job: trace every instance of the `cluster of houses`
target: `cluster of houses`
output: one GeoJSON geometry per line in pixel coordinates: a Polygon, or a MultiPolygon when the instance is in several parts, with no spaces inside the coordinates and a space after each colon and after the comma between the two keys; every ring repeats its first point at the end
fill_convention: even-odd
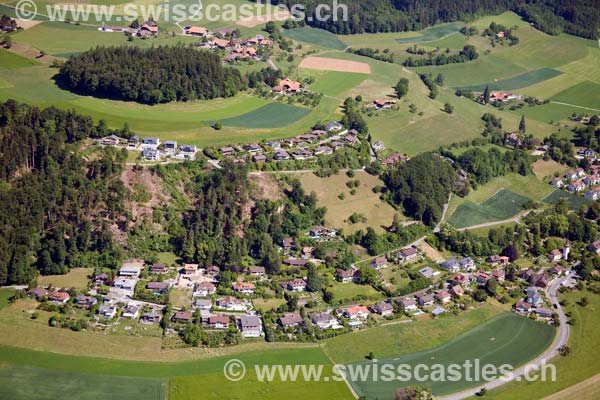
{"type": "Polygon", "coordinates": [[[332,155],[336,150],[345,146],[355,146],[360,143],[357,130],[345,130],[342,124],[338,122],[330,122],[325,125],[324,129],[315,129],[310,132],[292,138],[277,140],[270,140],[263,143],[251,143],[236,147],[230,146],[226,146],[219,148],[219,152],[222,157],[228,158],[232,158],[237,162],[245,162],[239,157],[244,154],[250,156],[254,162],[261,163],[269,161],[307,160],[320,155],[332,155]],[[270,157],[266,156],[270,153],[270,157]]]}
{"type": "Polygon", "coordinates": [[[491,91],[490,94],[489,101],[492,103],[505,103],[511,100],[519,100],[523,98],[524,97],[520,95],[516,95],[511,92],[505,91],[491,91]]]}
{"type": "Polygon", "coordinates": [[[104,23],[98,29],[99,31],[104,32],[108,32],[127,33],[140,38],[145,38],[152,37],[158,34],[160,30],[157,24],[151,20],[146,21],[138,28],[119,26],[109,26],[104,23]]]}
{"type": "Polygon", "coordinates": [[[590,167],[592,172],[589,176],[583,168],[579,168],[570,171],[565,174],[564,177],[557,177],[551,181],[551,185],[557,188],[564,188],[573,193],[580,193],[585,192],[584,197],[591,200],[596,200],[600,198],[600,187],[596,186],[600,184],[600,165],[594,165],[590,167]]]}
{"type": "MultiPolygon", "coordinates": [[[[198,44],[198,48],[213,50],[222,50],[227,52],[226,59],[227,62],[233,62],[239,60],[257,60],[260,58],[258,53],[260,48],[265,48],[273,46],[273,41],[270,39],[258,34],[251,38],[241,39],[233,38],[231,34],[227,36],[220,35],[215,35],[212,39],[198,44]]],[[[188,35],[207,37],[213,36],[206,28],[198,27],[187,27],[185,31],[188,35]]]]}
{"type": "Polygon", "coordinates": [[[105,146],[124,146],[129,150],[136,150],[141,149],[142,158],[148,161],[160,161],[161,158],[170,157],[183,160],[195,160],[198,150],[195,145],[187,144],[178,145],[177,141],[165,141],[163,144],[158,137],[151,137],[141,138],[137,136],[133,136],[127,140],[114,135],[109,135],[98,140],[99,144],[105,146]]]}
{"type": "Polygon", "coordinates": [[[366,107],[376,110],[376,111],[387,110],[391,109],[396,103],[397,105],[397,100],[389,98],[379,98],[381,99],[376,99],[370,104],[366,107]]]}

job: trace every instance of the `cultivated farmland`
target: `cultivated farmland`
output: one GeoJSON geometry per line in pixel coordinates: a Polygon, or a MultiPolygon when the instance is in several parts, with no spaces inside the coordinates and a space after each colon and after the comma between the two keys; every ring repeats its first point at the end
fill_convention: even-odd
{"type": "MultiPolygon", "coordinates": [[[[438,348],[424,352],[403,356],[398,358],[378,359],[379,364],[388,363],[395,365],[404,364],[414,366],[421,364],[425,365],[440,364],[444,365],[455,364],[463,365],[466,360],[479,359],[481,365],[488,364],[499,366],[505,364],[509,364],[515,367],[519,366],[533,359],[550,345],[555,335],[555,328],[541,322],[536,322],[513,313],[507,313],[475,328],[438,348]]],[[[361,394],[365,395],[369,398],[388,398],[398,386],[398,382],[363,381],[361,382],[352,382],[352,386],[361,394]]],[[[442,395],[463,390],[467,388],[477,386],[482,380],[474,379],[470,381],[464,378],[454,382],[448,380],[444,382],[426,381],[426,385],[431,389],[434,395],[442,395]]],[[[416,380],[406,381],[401,385],[418,384],[425,384],[416,380]]]]}
{"type": "Polygon", "coordinates": [[[342,50],[346,48],[346,45],[334,34],[325,30],[317,29],[315,28],[303,27],[301,28],[297,28],[286,30],[283,33],[286,38],[307,43],[326,48],[337,50],[342,50]]]}

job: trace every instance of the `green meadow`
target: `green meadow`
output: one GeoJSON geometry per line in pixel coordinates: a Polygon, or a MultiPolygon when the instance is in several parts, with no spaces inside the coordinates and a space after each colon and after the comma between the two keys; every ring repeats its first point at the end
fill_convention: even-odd
{"type": "Polygon", "coordinates": [[[337,50],[342,50],[346,48],[346,45],[334,34],[325,30],[314,28],[303,27],[299,28],[295,28],[283,31],[283,36],[290,39],[311,44],[325,48],[337,50]]]}
{"type": "Polygon", "coordinates": [[[309,114],[312,111],[308,108],[279,103],[269,103],[259,108],[238,116],[220,120],[218,121],[226,126],[239,127],[250,129],[261,128],[274,128],[288,126],[309,114]]]}
{"type": "MultiPolygon", "coordinates": [[[[497,367],[508,364],[516,368],[533,359],[549,347],[554,338],[556,329],[543,322],[537,322],[513,313],[505,313],[492,320],[480,325],[464,334],[435,349],[394,358],[378,359],[378,364],[407,365],[413,368],[418,365],[426,365],[430,367],[435,364],[449,365],[454,364],[462,365],[468,360],[472,362],[479,359],[480,365],[493,365],[497,367]]],[[[404,386],[413,384],[430,388],[434,395],[444,395],[464,390],[478,385],[485,381],[470,374],[471,380],[464,376],[457,380],[434,381],[430,380],[420,381],[413,379],[399,382],[395,381],[383,382],[379,380],[351,381],[352,385],[359,395],[364,395],[371,399],[382,398],[391,398],[397,386],[404,386]]],[[[358,364],[364,366],[370,362],[364,361],[358,364]]]]}
{"type": "Polygon", "coordinates": [[[462,228],[480,224],[508,219],[519,213],[522,209],[522,205],[530,199],[508,190],[503,189],[481,204],[477,204],[467,201],[458,206],[458,207],[448,220],[448,223],[458,228],[462,228]]]}
{"type": "Polygon", "coordinates": [[[560,200],[564,199],[567,203],[567,204],[571,209],[578,210],[585,206],[589,206],[593,201],[589,200],[582,196],[578,196],[574,194],[561,190],[557,189],[543,199],[543,202],[549,204],[557,204],[560,200]]]}
{"type": "Polygon", "coordinates": [[[461,28],[465,24],[461,23],[449,23],[445,24],[441,24],[430,27],[420,32],[419,36],[403,37],[396,39],[399,43],[404,44],[417,44],[422,43],[431,42],[442,39],[453,34],[458,33],[461,28]]]}
{"type": "Polygon", "coordinates": [[[600,83],[585,81],[574,86],[564,91],[563,91],[552,97],[552,101],[575,105],[576,106],[589,108],[591,110],[600,111],[600,83]]]}
{"type": "Polygon", "coordinates": [[[513,90],[533,85],[555,77],[560,75],[562,72],[546,67],[535,70],[526,72],[510,78],[476,85],[461,87],[463,89],[468,89],[481,92],[485,89],[486,85],[491,90],[513,90]]]}

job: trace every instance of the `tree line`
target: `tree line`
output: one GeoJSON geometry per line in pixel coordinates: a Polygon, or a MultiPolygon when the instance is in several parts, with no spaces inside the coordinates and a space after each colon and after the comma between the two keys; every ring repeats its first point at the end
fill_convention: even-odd
{"type": "MultiPolygon", "coordinates": [[[[341,14],[335,18],[323,19],[316,11],[321,0],[309,0],[304,3],[306,9],[304,13],[306,23],[314,27],[325,29],[337,34],[351,34],[389,32],[415,31],[440,23],[458,21],[471,21],[481,16],[501,14],[506,11],[514,11],[541,30],[550,34],[557,34],[564,32],[591,39],[598,38],[600,23],[600,0],[447,0],[395,0],[345,1],[348,10],[346,19],[341,14]]],[[[274,4],[285,4],[289,9],[295,4],[294,0],[274,0],[274,4]]],[[[334,10],[336,10],[332,0],[325,2],[334,10]]]]}

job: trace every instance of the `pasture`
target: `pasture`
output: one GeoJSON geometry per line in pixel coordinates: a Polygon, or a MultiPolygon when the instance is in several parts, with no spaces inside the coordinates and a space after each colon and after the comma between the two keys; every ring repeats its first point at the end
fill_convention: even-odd
{"type": "Polygon", "coordinates": [[[382,233],[384,226],[389,226],[393,221],[395,210],[386,202],[380,200],[379,195],[373,192],[373,187],[384,184],[377,177],[358,170],[353,178],[348,178],[344,172],[325,178],[320,178],[313,174],[302,174],[299,178],[304,188],[307,193],[313,192],[317,195],[318,205],[327,208],[325,216],[326,223],[337,228],[343,228],[345,232],[352,232],[370,226],[382,233]],[[350,223],[347,218],[355,211],[366,217],[366,222],[350,223]],[[356,195],[350,194],[351,189],[346,186],[346,182],[357,179],[361,183],[356,189],[356,195]]]}
{"type": "Polygon", "coordinates": [[[4,49],[0,49],[0,70],[8,70],[38,65],[38,63],[32,60],[26,58],[14,53],[4,49]]]}
{"type": "Polygon", "coordinates": [[[299,28],[295,28],[282,31],[284,37],[294,40],[311,44],[321,47],[336,50],[343,50],[346,48],[346,44],[339,39],[335,34],[325,30],[314,28],[303,27],[299,28]]]}
{"type": "Polygon", "coordinates": [[[264,128],[274,128],[288,126],[309,114],[312,111],[308,108],[278,103],[269,103],[259,108],[238,116],[220,120],[218,121],[225,126],[249,128],[249,129],[264,128]]]}
{"type": "Polygon", "coordinates": [[[369,64],[362,62],[330,58],[309,56],[303,59],[299,65],[299,68],[312,69],[328,71],[351,72],[355,73],[370,74],[371,70],[369,64]]]}
{"type": "Polygon", "coordinates": [[[480,224],[508,219],[519,213],[522,209],[522,205],[530,199],[515,193],[509,190],[503,189],[481,204],[475,204],[470,201],[466,201],[461,204],[448,219],[448,223],[457,228],[462,228],[480,224]]]}
{"type": "Polygon", "coordinates": [[[372,350],[377,359],[401,356],[438,347],[466,332],[505,312],[509,308],[494,301],[490,301],[475,308],[466,311],[456,316],[450,315],[431,320],[385,325],[325,340],[322,348],[334,362],[347,364],[363,361],[372,350]]]}
{"type": "MultiPolygon", "coordinates": [[[[553,341],[556,329],[544,323],[535,321],[512,313],[506,313],[473,329],[441,346],[431,350],[407,355],[396,358],[378,359],[379,365],[386,363],[398,366],[402,364],[413,366],[440,364],[444,365],[457,364],[462,365],[465,361],[478,359],[482,365],[489,364],[498,367],[505,364],[509,364],[516,368],[533,359],[544,351],[553,341]]],[[[434,395],[443,395],[459,391],[476,386],[485,381],[477,378],[470,380],[462,376],[457,382],[448,380],[444,382],[427,380],[422,383],[416,380],[387,382],[367,380],[350,382],[360,395],[365,395],[369,398],[390,398],[397,387],[413,384],[429,387],[434,395]]],[[[359,364],[368,364],[363,362],[359,364]]]]}

